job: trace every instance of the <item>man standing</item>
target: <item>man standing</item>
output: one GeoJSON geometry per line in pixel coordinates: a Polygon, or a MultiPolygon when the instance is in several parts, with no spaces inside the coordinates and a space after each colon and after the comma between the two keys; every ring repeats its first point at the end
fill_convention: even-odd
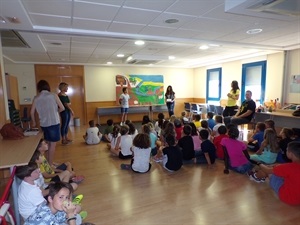
{"type": "Polygon", "coordinates": [[[226,117],[224,118],[224,122],[226,126],[231,123],[237,125],[245,124],[249,123],[252,119],[254,115],[256,107],[256,103],[251,99],[252,95],[252,91],[248,90],[246,92],[246,100],[244,101],[243,102],[239,110],[234,116],[230,117],[226,117]]]}

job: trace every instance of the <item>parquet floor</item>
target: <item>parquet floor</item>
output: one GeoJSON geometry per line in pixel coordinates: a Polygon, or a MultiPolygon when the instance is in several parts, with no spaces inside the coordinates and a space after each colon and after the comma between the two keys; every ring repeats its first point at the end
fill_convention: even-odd
{"type": "Polygon", "coordinates": [[[208,169],[204,166],[194,165],[184,165],[180,171],[173,173],[165,171],[159,163],[153,162],[151,171],[146,174],[138,174],[120,169],[120,163],[129,162],[111,156],[104,142],[90,147],[84,143],[82,136],[85,132],[86,126],[71,127],[71,136],[74,141],[71,145],[63,146],[58,142],[55,155],[55,162],[70,161],[78,175],[85,175],[85,180],[80,184],[76,193],[85,195],[81,206],[89,213],[86,221],[97,224],[110,225],[155,225],[173,224],[178,225],[254,225],[300,225],[300,207],[290,206],[280,202],[268,185],[268,181],[264,183],[257,183],[250,181],[246,175],[237,174],[232,172],[228,175],[223,174],[223,163],[219,161],[214,169],[208,169]]]}

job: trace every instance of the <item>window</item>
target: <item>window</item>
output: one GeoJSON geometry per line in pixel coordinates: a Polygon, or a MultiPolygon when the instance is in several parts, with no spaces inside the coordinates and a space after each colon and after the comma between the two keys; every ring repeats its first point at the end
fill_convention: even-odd
{"type": "Polygon", "coordinates": [[[217,68],[215,69],[211,69],[207,70],[207,81],[206,88],[207,86],[206,97],[206,102],[211,104],[218,105],[219,105],[219,103],[221,95],[221,80],[222,70],[221,68],[217,68]]]}
{"type": "Polygon", "coordinates": [[[245,92],[249,89],[252,93],[252,98],[257,104],[263,104],[263,103],[265,99],[265,91],[266,71],[266,61],[260,61],[262,62],[257,62],[253,63],[243,64],[242,69],[242,78],[241,97],[241,101],[244,101],[245,97],[245,92]]]}

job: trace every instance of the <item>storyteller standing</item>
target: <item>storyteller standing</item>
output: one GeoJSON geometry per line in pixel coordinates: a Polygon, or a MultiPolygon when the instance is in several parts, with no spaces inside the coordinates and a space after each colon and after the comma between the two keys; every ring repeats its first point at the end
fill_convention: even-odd
{"type": "Polygon", "coordinates": [[[47,158],[50,165],[52,165],[54,157],[56,142],[60,140],[60,123],[59,112],[65,110],[65,108],[56,94],[50,92],[50,86],[48,82],[44,80],[40,80],[37,85],[38,95],[34,97],[31,109],[31,114],[32,124],[34,128],[36,126],[35,115],[35,111],[37,111],[39,117],[41,129],[43,130],[44,134],[44,138],[48,143],[49,147],[48,152],[48,156],[47,158]]]}
{"type": "Polygon", "coordinates": [[[240,89],[238,85],[238,82],[234,80],[231,84],[231,89],[229,93],[227,94],[228,100],[227,99],[227,104],[223,112],[223,117],[232,116],[236,114],[238,108],[237,103],[238,98],[239,100],[240,90],[240,89]]]}
{"type": "Polygon", "coordinates": [[[173,90],[171,85],[170,84],[167,88],[165,95],[165,99],[168,110],[169,116],[170,118],[173,114],[174,115],[175,98],[175,92],[173,90]]]}
{"type": "Polygon", "coordinates": [[[71,103],[69,98],[67,94],[66,93],[68,90],[68,84],[64,82],[61,82],[59,85],[59,89],[60,91],[58,95],[59,98],[63,105],[64,105],[65,109],[64,111],[60,112],[61,120],[61,130],[62,144],[65,145],[66,145],[72,142],[73,141],[68,138],[69,124],[72,116],[74,116],[74,113],[71,107],[71,103]]]}
{"type": "Polygon", "coordinates": [[[120,95],[119,100],[119,102],[121,106],[121,121],[120,125],[123,126],[121,125],[125,124],[126,119],[127,121],[127,117],[129,106],[129,101],[130,97],[128,93],[128,89],[125,87],[121,90],[124,92],[120,95]]]}

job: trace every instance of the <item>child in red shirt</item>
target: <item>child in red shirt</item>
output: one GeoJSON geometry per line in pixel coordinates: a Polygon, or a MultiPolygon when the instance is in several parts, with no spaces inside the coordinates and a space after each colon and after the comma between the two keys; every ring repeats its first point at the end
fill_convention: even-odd
{"type": "Polygon", "coordinates": [[[264,180],[269,174],[270,181],[269,183],[271,188],[273,189],[278,196],[280,200],[288,204],[293,205],[300,205],[300,142],[295,141],[288,143],[287,152],[287,156],[292,162],[288,163],[280,164],[273,166],[269,166],[259,163],[257,163],[260,168],[260,170],[253,174],[249,179],[259,182],[264,182],[264,180]],[[253,177],[253,179],[250,178],[253,177]]]}
{"type": "Polygon", "coordinates": [[[222,159],[223,161],[224,157],[224,153],[223,148],[221,144],[221,140],[224,138],[228,138],[229,136],[225,133],[227,133],[227,130],[225,126],[223,125],[221,125],[218,129],[219,136],[216,136],[213,141],[214,144],[216,148],[216,152],[217,158],[222,159]]]}

